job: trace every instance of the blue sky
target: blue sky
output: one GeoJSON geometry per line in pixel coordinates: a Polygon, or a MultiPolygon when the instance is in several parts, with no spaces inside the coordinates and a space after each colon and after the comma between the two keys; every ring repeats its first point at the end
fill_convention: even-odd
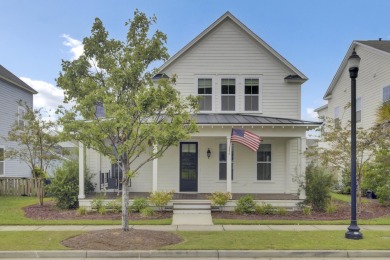
{"type": "Polygon", "coordinates": [[[90,34],[90,30],[95,17],[100,17],[112,38],[123,39],[126,32],[125,22],[132,17],[135,7],[150,16],[155,14],[158,18],[156,27],[168,35],[167,47],[171,56],[179,50],[227,11],[230,12],[301,71],[310,79],[302,87],[302,119],[315,120],[312,110],[324,104],[322,98],[346,52],[353,40],[390,40],[390,0],[328,0],[324,1],[306,0],[260,0],[256,1],[240,0],[155,0],[37,0],[0,0],[0,59],[0,63],[40,92],[34,99],[35,106],[54,110],[62,100],[62,93],[56,86],[55,80],[61,70],[61,59],[71,60],[82,52],[81,40],[90,34]]]}

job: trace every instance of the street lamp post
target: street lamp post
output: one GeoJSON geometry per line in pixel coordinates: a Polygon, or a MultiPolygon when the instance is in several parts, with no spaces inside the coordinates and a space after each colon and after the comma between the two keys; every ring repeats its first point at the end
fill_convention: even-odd
{"type": "Polygon", "coordinates": [[[345,233],[345,237],[349,239],[353,239],[357,240],[363,238],[363,236],[357,223],[357,216],[356,212],[357,208],[356,195],[357,188],[356,175],[356,79],[358,76],[360,57],[356,53],[354,48],[352,55],[349,57],[348,64],[351,81],[351,222],[347,232],[345,233]]]}

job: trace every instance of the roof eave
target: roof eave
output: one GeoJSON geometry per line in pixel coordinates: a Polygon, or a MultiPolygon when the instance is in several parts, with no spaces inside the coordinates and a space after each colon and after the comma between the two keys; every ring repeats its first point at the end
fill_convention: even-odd
{"type": "Polygon", "coordinates": [[[30,86],[30,89],[25,87],[24,86],[13,81],[0,75],[0,79],[1,79],[11,84],[23,89],[24,90],[25,90],[33,94],[38,94],[38,92],[32,88],[30,86]]]}

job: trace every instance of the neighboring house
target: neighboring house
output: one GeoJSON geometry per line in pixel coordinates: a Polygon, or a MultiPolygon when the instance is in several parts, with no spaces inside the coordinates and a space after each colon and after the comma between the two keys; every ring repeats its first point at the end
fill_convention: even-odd
{"type": "Polygon", "coordinates": [[[320,117],[329,117],[344,124],[351,118],[350,109],[348,105],[351,101],[351,81],[347,65],[348,60],[354,49],[361,59],[358,73],[356,95],[356,110],[357,128],[361,127],[367,129],[375,124],[376,116],[376,112],[379,106],[390,99],[390,41],[385,41],[381,40],[363,41],[353,41],[323,98],[327,101],[327,104],[315,110],[320,117]],[[349,108],[345,109],[346,105],[349,108]]]}
{"type": "Polygon", "coordinates": [[[22,118],[25,112],[24,108],[20,106],[18,102],[21,101],[31,107],[33,106],[33,94],[39,93],[36,91],[1,65],[0,66],[0,102],[1,106],[0,121],[0,177],[31,177],[31,171],[27,164],[19,160],[12,160],[4,159],[4,153],[7,147],[16,147],[16,143],[5,142],[2,137],[6,137],[12,126],[16,121],[20,124],[25,124],[22,118]]]}
{"type": "MultiPolygon", "coordinates": [[[[197,117],[199,132],[192,135],[188,140],[184,140],[176,147],[169,148],[162,158],[157,159],[143,167],[139,174],[131,180],[130,192],[150,192],[158,190],[173,190],[180,194],[193,194],[197,195],[219,191],[233,193],[233,199],[243,194],[253,194],[256,199],[299,201],[298,186],[293,180],[293,176],[304,172],[306,163],[302,152],[306,149],[306,131],[318,127],[320,123],[301,120],[301,86],[308,78],[230,13],[227,12],[165,63],[160,69],[156,78],[177,75],[176,87],[183,96],[190,95],[201,96],[200,111],[197,117]],[[263,140],[258,151],[254,152],[242,145],[235,143],[231,146],[230,140],[232,128],[243,129],[259,135],[263,140]],[[231,149],[233,156],[228,156],[231,149]]],[[[118,174],[116,165],[111,165],[110,161],[95,151],[87,149],[84,157],[83,152],[85,148],[80,144],[80,165],[84,165],[83,160],[90,173],[94,174],[93,180],[97,185],[97,191],[101,191],[100,172],[110,172],[109,177],[115,178],[118,174]]],[[[81,204],[85,195],[81,187],[79,196],[81,204]]]]}

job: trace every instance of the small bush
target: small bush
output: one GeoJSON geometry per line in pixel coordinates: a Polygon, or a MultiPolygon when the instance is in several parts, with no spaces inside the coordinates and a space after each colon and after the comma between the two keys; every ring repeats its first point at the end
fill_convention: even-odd
{"type": "Polygon", "coordinates": [[[149,205],[148,200],[145,198],[141,198],[135,197],[132,204],[129,208],[129,211],[132,212],[141,212],[141,210],[148,207],[149,205]]]}
{"type": "Polygon", "coordinates": [[[161,213],[165,208],[166,205],[171,201],[173,197],[174,191],[168,191],[170,192],[164,191],[156,191],[152,193],[150,193],[149,200],[151,203],[157,207],[161,213]]]}
{"type": "Polygon", "coordinates": [[[97,212],[102,215],[105,215],[107,213],[107,209],[106,206],[102,205],[101,207],[97,209],[97,212]]]}
{"type": "Polygon", "coordinates": [[[254,201],[252,196],[250,195],[246,195],[242,197],[236,202],[235,212],[242,214],[245,213],[251,213],[255,212],[255,208],[256,204],[254,201]]]}
{"type": "Polygon", "coordinates": [[[101,208],[105,208],[103,199],[105,199],[101,196],[96,196],[98,197],[94,198],[91,204],[92,209],[94,209],[98,212],[99,212],[101,208]]]}
{"type": "Polygon", "coordinates": [[[79,207],[77,210],[77,214],[80,215],[87,215],[87,211],[86,207],[79,207]]]}
{"type": "Polygon", "coordinates": [[[326,212],[329,214],[335,213],[337,210],[337,205],[332,201],[334,200],[331,200],[326,207],[326,212]]]}
{"type": "Polygon", "coordinates": [[[221,210],[222,212],[223,210],[223,208],[227,203],[230,199],[231,197],[231,193],[227,192],[213,192],[208,198],[213,206],[219,206],[221,210]]]}
{"type": "Polygon", "coordinates": [[[154,215],[154,211],[153,208],[149,207],[147,207],[140,210],[140,212],[141,216],[144,217],[149,217],[154,215]]]}
{"type": "Polygon", "coordinates": [[[302,209],[303,214],[306,215],[311,215],[312,213],[312,208],[309,206],[304,206],[302,209]]]}
{"type": "Polygon", "coordinates": [[[119,199],[113,200],[108,202],[106,206],[107,208],[108,209],[114,213],[118,213],[121,212],[121,203],[120,199],[122,198],[117,198],[119,199]]]}
{"type": "Polygon", "coordinates": [[[287,211],[286,208],[278,208],[277,210],[277,214],[283,216],[287,215],[287,211]]]}
{"type": "Polygon", "coordinates": [[[276,214],[276,208],[269,204],[263,202],[261,205],[255,205],[255,211],[257,214],[264,215],[272,215],[276,214]]]}

